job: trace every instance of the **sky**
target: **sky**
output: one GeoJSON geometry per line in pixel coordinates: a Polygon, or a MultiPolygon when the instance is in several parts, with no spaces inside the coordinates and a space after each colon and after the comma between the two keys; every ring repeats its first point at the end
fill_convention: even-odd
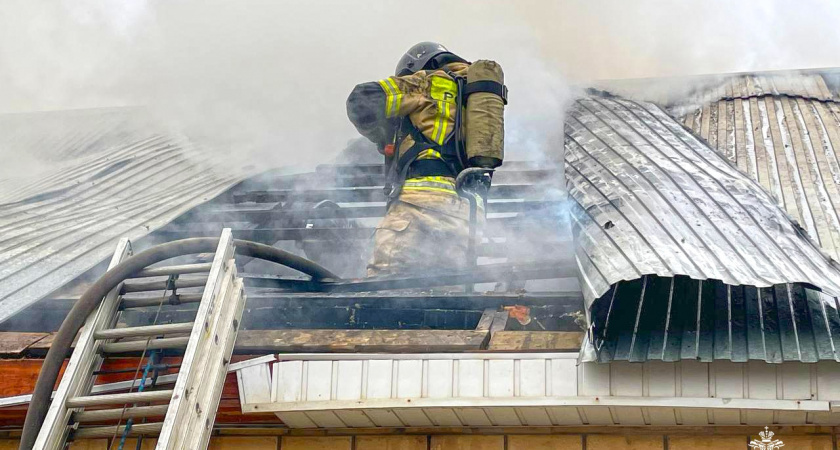
{"type": "Polygon", "coordinates": [[[513,155],[551,154],[561,147],[562,110],[576,91],[571,87],[595,80],[840,66],[840,3],[818,0],[735,2],[717,0],[659,1],[580,0],[556,2],[536,0],[427,1],[420,3],[386,0],[100,0],[4,0],[0,5],[0,113],[141,105],[161,120],[184,131],[191,138],[207,146],[209,155],[272,168],[288,165],[311,165],[331,159],[357,134],[346,118],[345,99],[355,84],[391,76],[399,56],[416,41],[436,40],[467,59],[494,59],[504,67],[511,100],[506,112],[506,146],[513,155]]]}

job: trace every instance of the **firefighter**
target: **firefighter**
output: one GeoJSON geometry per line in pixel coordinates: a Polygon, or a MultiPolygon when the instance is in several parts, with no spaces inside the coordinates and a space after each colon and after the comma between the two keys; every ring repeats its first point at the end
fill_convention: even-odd
{"type": "MultiPolygon", "coordinates": [[[[470,224],[470,202],[456,191],[455,179],[464,169],[473,167],[493,169],[501,165],[503,157],[503,102],[507,102],[501,68],[493,61],[477,61],[472,64],[436,43],[422,42],[410,48],[398,63],[394,77],[357,85],[347,100],[347,115],[360,134],[371,140],[385,157],[387,213],[375,231],[373,256],[368,266],[368,277],[420,271],[459,269],[466,266],[470,224]],[[476,98],[472,102],[479,111],[469,117],[467,95],[476,98]],[[470,153],[469,138],[475,136],[473,149],[470,153]]],[[[483,199],[479,199],[477,217],[483,222],[483,199]]],[[[489,189],[489,177],[485,175],[484,181],[489,189]]]]}

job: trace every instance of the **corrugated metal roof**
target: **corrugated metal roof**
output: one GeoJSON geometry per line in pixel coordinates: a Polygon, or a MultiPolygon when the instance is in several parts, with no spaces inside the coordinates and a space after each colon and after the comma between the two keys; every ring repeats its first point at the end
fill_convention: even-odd
{"type": "MultiPolygon", "coordinates": [[[[613,307],[630,308],[635,314],[621,316],[623,327],[615,323],[609,326],[623,338],[636,339],[641,315],[640,298],[646,298],[645,307],[668,305],[668,290],[622,295],[611,301],[608,290],[618,282],[645,279],[647,274],[667,278],[683,275],[696,280],[718,280],[721,285],[768,288],[789,283],[803,283],[821,288],[829,297],[836,297],[840,291],[840,267],[826,258],[765,191],[654,104],[621,99],[594,96],[578,100],[571,109],[566,124],[566,174],[570,195],[576,202],[572,209],[574,233],[577,240],[576,258],[580,267],[584,294],[591,309],[595,332],[591,338],[610,341],[615,335],[602,334],[607,328],[603,308],[614,300],[613,307]]],[[[732,351],[716,350],[724,341],[715,340],[714,358],[732,358],[732,351]]],[[[648,358],[660,356],[646,348],[643,353],[648,358]]],[[[602,360],[611,358],[607,353],[598,351],[602,360]]],[[[764,359],[773,360],[774,355],[766,354],[764,359]]],[[[652,324],[651,330],[663,331],[652,324]]]]}
{"type": "Polygon", "coordinates": [[[826,84],[822,76],[816,73],[781,72],[779,73],[755,74],[744,74],[723,78],[717,85],[707,89],[699,89],[689,96],[669,101],[668,104],[689,104],[698,105],[722,99],[746,99],[754,97],[773,96],[793,96],[823,101],[831,100],[836,98],[826,84]]]}
{"type": "Polygon", "coordinates": [[[107,109],[0,116],[0,153],[29,158],[21,167],[28,171],[38,167],[36,172],[4,180],[0,184],[0,322],[81,274],[107,257],[120,237],[138,238],[162,226],[192,207],[214,197],[241,179],[240,175],[217,171],[188,140],[156,124],[137,109],[107,109]]]}
{"type": "Polygon", "coordinates": [[[579,241],[578,260],[587,279],[585,293],[590,300],[599,297],[619,280],[632,280],[647,274],[665,276],[686,275],[696,279],[718,279],[732,285],[770,286],[790,282],[804,282],[819,286],[836,295],[840,292],[840,268],[825,258],[767,193],[654,104],[594,96],[581,99],[571,108],[566,124],[566,175],[571,197],[577,202],[573,216],[579,241]]]}
{"type": "Polygon", "coordinates": [[[654,102],[661,106],[678,109],[700,105],[724,99],[745,98],[768,96],[793,96],[822,101],[838,100],[838,93],[832,90],[826,82],[824,76],[836,76],[837,70],[823,70],[819,71],[780,71],[756,73],[726,74],[648,79],[614,80],[606,80],[595,83],[595,87],[629,99],[654,102]]]}
{"type": "Polygon", "coordinates": [[[837,299],[799,284],[782,284],[767,288],[727,285],[717,280],[695,280],[682,276],[668,278],[646,275],[640,279],[619,282],[603,297],[610,300],[594,303],[591,315],[594,326],[590,335],[600,361],[695,360],[708,362],[717,359],[725,359],[737,362],[760,360],[773,363],[788,361],[815,362],[821,360],[840,360],[840,318],[837,299]]]}
{"type": "MultiPolygon", "coordinates": [[[[840,104],[834,101],[821,101],[808,96],[781,91],[788,94],[728,99],[704,104],[683,117],[683,122],[752,179],[759,182],[832,258],[840,261],[840,104]]],[[[807,84],[813,77],[803,77],[798,84],[807,84]]]]}

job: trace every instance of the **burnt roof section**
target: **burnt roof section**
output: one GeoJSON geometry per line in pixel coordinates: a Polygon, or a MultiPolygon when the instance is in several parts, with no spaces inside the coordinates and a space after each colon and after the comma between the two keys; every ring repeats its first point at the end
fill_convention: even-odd
{"type": "MultiPolygon", "coordinates": [[[[452,287],[441,286],[439,280],[367,280],[327,286],[332,292],[310,293],[291,292],[302,284],[287,281],[300,274],[272,264],[238,258],[239,272],[245,279],[249,297],[242,323],[245,329],[325,328],[374,329],[472,329],[487,308],[497,309],[505,305],[522,305],[530,307],[531,329],[556,330],[581,330],[574,320],[582,315],[582,300],[577,281],[560,167],[552,164],[510,161],[495,176],[488,203],[487,229],[478,250],[479,265],[475,272],[485,280],[472,294],[463,293],[463,285],[452,287]],[[410,284],[410,289],[393,288],[410,284]]],[[[362,277],[370,250],[372,233],[385,211],[382,164],[319,165],[314,172],[294,174],[272,171],[244,180],[213,200],[196,207],[164,227],[135,242],[135,248],[188,237],[217,236],[224,227],[231,228],[234,236],[275,246],[316,261],[345,278],[362,277]]],[[[86,287],[81,284],[60,290],[0,326],[0,330],[47,331],[56,328],[71,305],[86,287]]],[[[155,313],[140,311],[125,316],[135,324],[144,323],[155,313]]],[[[176,313],[160,320],[177,322],[185,319],[176,313]]],[[[194,304],[184,304],[182,314],[189,314],[194,304]]],[[[425,278],[441,278],[429,272],[425,278]]],[[[179,288],[179,295],[191,292],[179,288]]],[[[102,272],[91,273],[93,279],[102,272]]]]}

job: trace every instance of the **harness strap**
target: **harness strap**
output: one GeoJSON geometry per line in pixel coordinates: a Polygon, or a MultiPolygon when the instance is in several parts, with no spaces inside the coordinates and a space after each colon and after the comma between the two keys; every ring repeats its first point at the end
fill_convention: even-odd
{"type": "Polygon", "coordinates": [[[435,146],[427,142],[415,140],[415,144],[411,147],[402,155],[398,159],[389,172],[386,187],[390,191],[386,193],[389,205],[392,200],[399,196],[403,184],[407,178],[409,169],[411,165],[419,156],[423,152],[430,149],[434,149],[435,146]]]}
{"type": "Polygon", "coordinates": [[[481,92],[494,94],[502,98],[504,104],[507,105],[508,101],[507,98],[508,94],[508,90],[506,86],[495,81],[489,80],[481,80],[483,81],[478,81],[467,83],[464,88],[464,95],[466,99],[472,94],[481,92]]]}

